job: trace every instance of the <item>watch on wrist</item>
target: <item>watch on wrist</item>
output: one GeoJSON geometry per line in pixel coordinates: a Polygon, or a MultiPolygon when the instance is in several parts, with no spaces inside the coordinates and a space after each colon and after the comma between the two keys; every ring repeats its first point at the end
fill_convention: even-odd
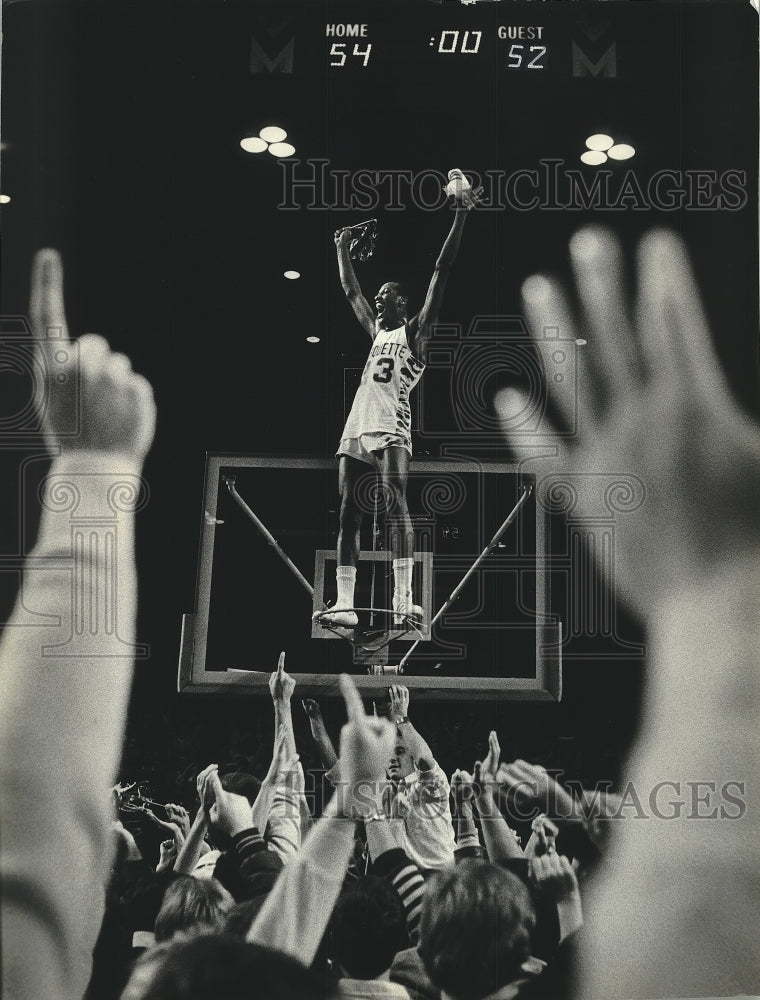
{"type": "Polygon", "coordinates": [[[401,717],[396,717],[394,720],[395,724],[399,725],[408,723],[409,721],[408,716],[405,715],[401,717]]]}

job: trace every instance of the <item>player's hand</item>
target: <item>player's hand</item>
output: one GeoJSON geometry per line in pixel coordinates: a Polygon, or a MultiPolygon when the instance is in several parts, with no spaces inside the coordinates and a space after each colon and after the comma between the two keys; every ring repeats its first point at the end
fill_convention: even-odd
{"type": "Polygon", "coordinates": [[[391,721],[397,723],[408,716],[410,697],[409,689],[403,685],[391,685],[389,689],[390,715],[391,721]]]}
{"type": "Polygon", "coordinates": [[[34,258],[31,277],[30,314],[35,342],[36,361],[42,373],[36,400],[42,417],[42,427],[48,449],[53,454],[87,449],[129,456],[141,464],[152,443],[155,431],[156,409],[151,386],[145,378],[134,373],[128,357],[111,351],[106,340],[96,334],[86,334],[73,343],[69,339],[64,306],[62,261],[56,250],[39,250],[34,258]]]}
{"type": "Polygon", "coordinates": [[[551,278],[534,275],[523,284],[523,304],[535,341],[549,371],[556,369],[557,342],[543,338],[544,328],[558,328],[566,345],[580,336],[588,341],[578,353],[577,384],[548,382],[561,419],[574,433],[553,440],[557,458],[532,459],[531,438],[520,415],[532,412],[535,404],[522,389],[501,389],[495,402],[510,447],[528,470],[538,474],[537,495],[542,496],[542,478],[553,473],[555,505],[563,490],[578,517],[615,516],[615,577],[621,594],[645,616],[654,616],[692,589],[695,583],[757,558],[760,551],[760,427],[738,408],[728,389],[715,353],[686,249],[678,236],[666,231],[651,231],[642,238],[638,253],[638,289],[635,304],[627,301],[625,268],[620,244],[610,232],[594,227],[578,231],[569,244],[581,314],[576,318],[562,284],[551,278]]]}
{"type": "Polygon", "coordinates": [[[335,243],[338,248],[349,247],[351,240],[351,234],[349,228],[344,228],[337,231],[336,232],[334,237],[335,243]]]}
{"type": "Polygon", "coordinates": [[[270,677],[269,682],[270,693],[274,702],[286,703],[290,702],[296,683],[294,679],[284,671],[285,656],[285,652],[281,652],[279,659],[277,668],[270,677]]]}
{"type": "Polygon", "coordinates": [[[460,192],[456,200],[457,204],[457,208],[463,208],[469,212],[483,201],[484,188],[481,186],[476,189],[469,188],[460,192]]]}

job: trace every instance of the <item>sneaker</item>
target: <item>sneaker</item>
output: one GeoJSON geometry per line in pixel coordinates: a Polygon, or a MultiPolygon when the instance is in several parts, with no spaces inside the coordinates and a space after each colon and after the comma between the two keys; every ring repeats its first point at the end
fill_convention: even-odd
{"type": "Polygon", "coordinates": [[[399,625],[404,623],[405,618],[411,618],[421,623],[423,616],[423,609],[422,607],[412,603],[412,599],[411,594],[402,595],[398,594],[394,594],[392,607],[394,612],[394,624],[399,625]]]}
{"type": "Polygon", "coordinates": [[[344,609],[337,607],[333,607],[326,611],[316,613],[314,618],[318,618],[320,624],[324,626],[343,627],[352,628],[358,626],[358,617],[355,611],[348,609],[344,609]]]}

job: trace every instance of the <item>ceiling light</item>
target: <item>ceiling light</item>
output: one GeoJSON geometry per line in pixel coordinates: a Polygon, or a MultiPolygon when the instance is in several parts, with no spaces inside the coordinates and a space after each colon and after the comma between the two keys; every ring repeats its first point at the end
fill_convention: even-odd
{"type": "Polygon", "coordinates": [[[288,279],[293,280],[300,278],[300,273],[296,270],[284,270],[284,277],[288,279]]]}
{"type": "Polygon", "coordinates": [[[589,150],[602,151],[608,150],[614,143],[614,139],[606,134],[600,133],[592,135],[586,139],[586,145],[589,150]]]}
{"type": "Polygon", "coordinates": [[[266,142],[260,138],[251,136],[245,138],[240,141],[240,145],[243,150],[249,153],[259,153],[265,151],[268,147],[266,142]]]}
{"type": "Polygon", "coordinates": [[[584,346],[587,344],[587,340],[583,338],[577,338],[574,343],[578,346],[584,346]]]}
{"type": "Polygon", "coordinates": [[[615,144],[608,151],[609,157],[615,160],[625,160],[634,156],[636,150],[631,145],[625,144],[615,144]]]}
{"type": "Polygon", "coordinates": [[[12,198],[8,195],[4,194],[0,194],[0,204],[6,204],[10,202],[12,198]]]}
{"type": "Polygon", "coordinates": [[[306,338],[307,342],[310,343],[315,344],[320,342],[320,338],[316,336],[312,335],[306,338]]]}
{"type": "Polygon", "coordinates": [[[590,165],[598,165],[603,163],[607,160],[607,156],[604,152],[591,150],[583,153],[580,157],[581,161],[590,165]]]}
{"type": "Polygon", "coordinates": [[[285,142],[277,142],[270,145],[268,150],[274,157],[287,157],[292,156],[295,152],[295,147],[289,143],[285,142]]]}
{"type": "Polygon", "coordinates": [[[259,136],[268,143],[278,143],[283,141],[287,136],[287,132],[282,128],[275,126],[269,126],[260,130],[259,136]]]}

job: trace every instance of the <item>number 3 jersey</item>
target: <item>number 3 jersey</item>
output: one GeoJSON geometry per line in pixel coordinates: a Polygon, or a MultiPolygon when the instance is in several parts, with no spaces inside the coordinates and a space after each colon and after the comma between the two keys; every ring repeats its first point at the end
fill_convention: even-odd
{"type": "Polygon", "coordinates": [[[380,432],[401,435],[405,447],[411,451],[411,417],[409,394],[419,380],[426,366],[414,356],[409,348],[405,325],[390,331],[380,331],[375,338],[341,438],[357,438],[362,434],[380,432]]]}

